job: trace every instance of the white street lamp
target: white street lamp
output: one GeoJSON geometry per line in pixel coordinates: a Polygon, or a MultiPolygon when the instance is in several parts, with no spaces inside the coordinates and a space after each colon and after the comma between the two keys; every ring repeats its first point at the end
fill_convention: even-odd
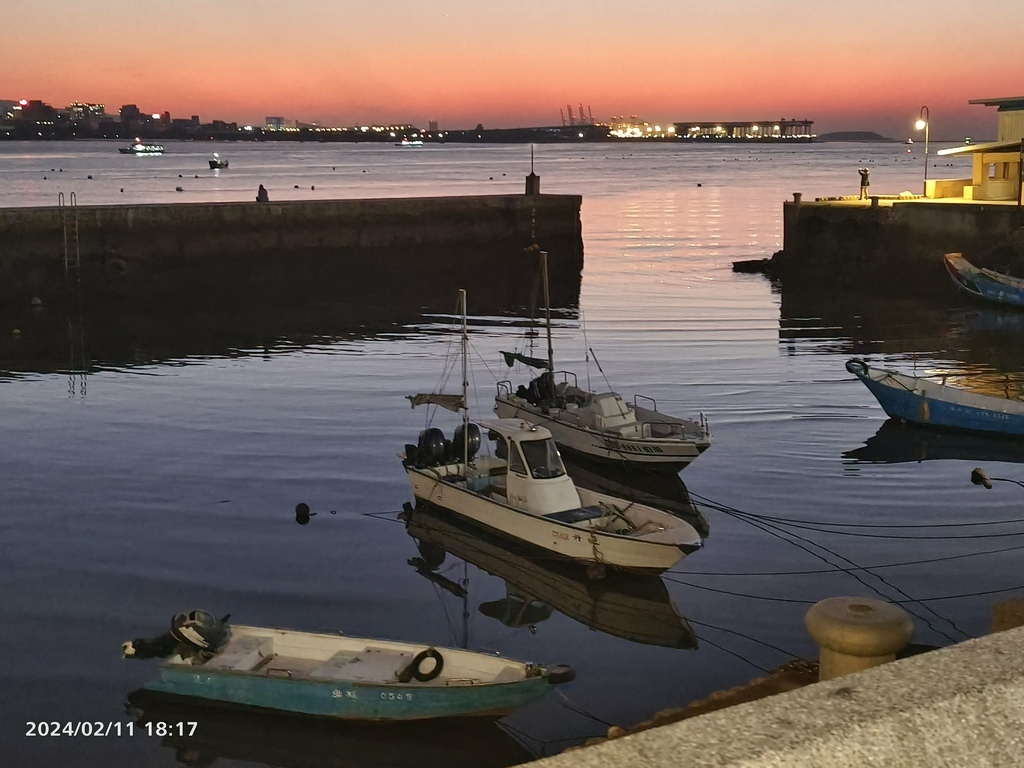
{"type": "Polygon", "coordinates": [[[927,196],[928,164],[929,121],[930,119],[930,114],[927,106],[922,106],[920,112],[919,117],[914,125],[917,130],[924,130],[925,134],[925,140],[924,159],[925,163],[924,174],[924,195],[927,196]]]}

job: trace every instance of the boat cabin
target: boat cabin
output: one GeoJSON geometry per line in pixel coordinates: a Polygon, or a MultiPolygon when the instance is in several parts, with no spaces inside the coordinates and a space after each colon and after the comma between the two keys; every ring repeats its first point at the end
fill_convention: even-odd
{"type": "Polygon", "coordinates": [[[542,427],[533,426],[521,419],[494,419],[479,422],[493,446],[492,455],[478,457],[466,472],[468,488],[482,493],[488,491],[504,496],[512,507],[551,513],[580,508],[581,503],[574,484],[568,475],[550,432],[542,427]]]}

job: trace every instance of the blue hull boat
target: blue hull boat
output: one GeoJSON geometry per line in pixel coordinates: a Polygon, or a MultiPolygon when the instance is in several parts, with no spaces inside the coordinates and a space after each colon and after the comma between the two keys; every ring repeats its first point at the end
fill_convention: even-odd
{"type": "Polygon", "coordinates": [[[947,271],[954,282],[959,288],[968,294],[994,302],[1024,307],[1024,280],[990,270],[974,266],[958,253],[949,253],[944,255],[944,261],[947,271]]]}
{"type": "MultiPolygon", "coordinates": [[[[450,648],[436,648],[400,642],[237,625],[231,625],[216,643],[176,644],[173,654],[161,665],[159,676],[143,686],[146,690],[256,708],[357,721],[406,721],[438,718],[501,717],[547,694],[555,684],[573,679],[568,668],[545,668],[491,654],[450,648]]],[[[142,656],[137,649],[155,641],[137,640],[124,645],[125,656],[142,656]]],[[[172,628],[173,640],[188,639],[187,634],[172,628]]]]}
{"type": "Polygon", "coordinates": [[[862,360],[854,358],[846,362],[846,369],[863,382],[889,416],[922,425],[1013,436],[1024,436],[1024,401],[979,394],[938,382],[898,373],[894,371],[870,367],[862,360]]]}

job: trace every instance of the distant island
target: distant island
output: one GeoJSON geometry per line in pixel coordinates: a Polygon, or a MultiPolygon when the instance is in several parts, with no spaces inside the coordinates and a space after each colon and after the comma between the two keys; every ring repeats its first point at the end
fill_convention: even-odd
{"type": "Polygon", "coordinates": [[[822,142],[834,141],[835,142],[891,142],[895,140],[870,131],[842,131],[820,134],[817,137],[817,141],[822,142]]]}

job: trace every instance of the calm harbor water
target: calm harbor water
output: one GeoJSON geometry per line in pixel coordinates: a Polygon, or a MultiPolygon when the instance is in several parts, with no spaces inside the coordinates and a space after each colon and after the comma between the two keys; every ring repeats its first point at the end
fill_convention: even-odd
{"type": "MultiPolygon", "coordinates": [[[[27,738],[28,722],[129,721],[127,695],[155,674],[155,664],[120,659],[121,641],[162,633],[172,614],[198,606],[249,623],[496,650],[513,657],[574,666],[577,681],[504,722],[531,754],[550,754],[616,724],[627,727],[814,651],[801,622],[810,602],[847,593],[914,601],[916,642],[941,645],[986,632],[990,607],[1020,584],[1024,524],[959,525],[1018,519],[1022,490],[1004,482],[985,492],[968,481],[974,465],[997,477],[1021,478],[1024,450],[1004,441],[934,434],[888,424],[873,398],[842,366],[854,354],[914,371],[955,373],[968,385],[1014,388],[1024,372],[1020,314],[963,302],[952,290],[927,303],[799,293],[730,270],[732,260],[769,256],[782,245],[782,199],[857,193],[857,167],[869,166],[874,193],[919,191],[923,170],[920,146],[840,144],[747,146],[537,146],[536,166],[544,191],[583,194],[585,263],[579,307],[560,308],[554,333],[557,364],[604,382],[586,347],[591,346],[614,389],[654,396],[662,409],[684,415],[706,412],[715,435],[713,447],[681,475],[711,527],[706,546],[656,583],[588,589],[523,561],[456,540],[430,579],[408,561],[425,556],[395,515],[412,496],[396,453],[425,425],[403,396],[435,386],[451,344],[451,318],[375,301],[389,286],[367,286],[367,323],[355,306],[343,322],[265,313],[261,340],[192,322],[157,328],[140,324],[120,358],[93,358],[110,327],[76,327],[73,318],[49,318],[70,334],[55,337],[46,362],[13,350],[0,364],[0,622],[0,654],[0,756],[5,764],[34,766],[221,764],[314,765],[388,765],[407,764],[379,735],[199,714],[203,745],[150,736],[27,738]],[[318,513],[307,526],[296,525],[292,509],[301,500],[318,513]],[[296,763],[292,744],[323,746],[296,763]],[[444,580],[466,587],[465,600],[445,588],[444,580]]],[[[115,141],[0,145],[0,207],[54,205],[59,192],[75,193],[78,204],[251,200],[262,182],[274,200],[521,192],[530,161],[527,146],[216,145],[231,168],[206,170],[212,147],[171,143],[163,157],[118,156],[115,141]]],[[[475,413],[488,415],[497,379],[508,378],[497,351],[522,342],[521,319],[473,316],[475,413]]],[[[509,765],[526,758],[510,738],[497,731],[467,742],[460,759],[435,738],[422,741],[419,762],[509,765]]],[[[939,165],[929,175],[957,177],[968,170],[939,165]]]]}

